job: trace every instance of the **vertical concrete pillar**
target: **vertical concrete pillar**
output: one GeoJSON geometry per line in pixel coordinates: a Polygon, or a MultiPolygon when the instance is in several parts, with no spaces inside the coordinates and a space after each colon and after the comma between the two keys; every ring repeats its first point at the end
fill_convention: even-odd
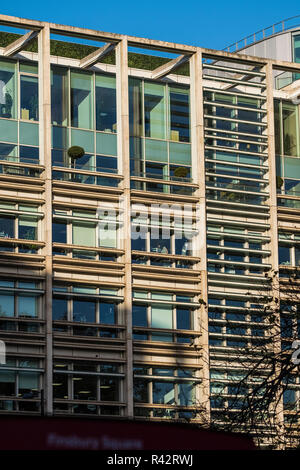
{"type": "MultiPolygon", "coordinates": [[[[273,301],[271,307],[275,312],[278,307],[280,299],[279,286],[279,276],[278,272],[279,268],[278,249],[278,230],[277,207],[276,165],[275,142],[274,108],[273,85],[273,72],[272,63],[268,62],[265,67],[266,73],[266,99],[267,121],[268,143],[269,190],[270,224],[270,248],[271,252],[270,263],[273,269],[277,274],[273,275],[272,286],[273,301]]],[[[282,443],[284,439],[284,423],[283,398],[278,397],[275,416],[276,424],[278,427],[278,432],[281,438],[282,443]]],[[[273,343],[274,353],[277,354],[281,351],[280,324],[280,312],[275,320],[276,324],[273,334],[273,343]]],[[[278,367],[276,374],[280,374],[280,364],[278,367]]]]}
{"type": "Polygon", "coordinates": [[[209,422],[209,358],[208,335],[208,325],[207,302],[208,298],[207,275],[206,234],[206,206],[205,183],[205,168],[204,135],[203,100],[202,65],[202,53],[200,48],[190,59],[191,99],[191,131],[193,180],[199,184],[197,208],[197,229],[198,233],[197,238],[195,255],[200,256],[200,279],[201,293],[200,297],[202,302],[199,315],[195,329],[200,331],[201,335],[199,339],[198,346],[201,350],[201,355],[199,358],[199,365],[201,365],[201,373],[202,383],[197,392],[197,402],[204,408],[203,417],[203,422],[209,422]]]}
{"type": "Polygon", "coordinates": [[[122,241],[125,252],[124,258],[125,266],[125,286],[124,317],[126,324],[126,375],[125,400],[127,403],[127,409],[126,413],[128,417],[133,417],[133,357],[132,334],[132,286],[131,263],[131,233],[130,200],[130,163],[129,140],[129,109],[128,86],[128,50],[127,37],[125,36],[116,47],[116,72],[117,94],[117,121],[118,143],[118,160],[120,170],[124,177],[123,184],[123,191],[121,207],[123,214],[122,241]]]}
{"type": "Polygon", "coordinates": [[[39,139],[41,163],[45,165],[45,170],[44,174],[45,182],[45,216],[43,225],[44,229],[45,250],[44,248],[46,273],[45,282],[45,293],[44,310],[46,342],[46,352],[45,375],[44,386],[45,408],[45,413],[50,416],[53,412],[52,371],[53,366],[52,325],[52,191],[51,168],[51,91],[50,68],[50,28],[48,23],[45,23],[43,28],[40,32],[38,38],[39,80],[39,139]]]}

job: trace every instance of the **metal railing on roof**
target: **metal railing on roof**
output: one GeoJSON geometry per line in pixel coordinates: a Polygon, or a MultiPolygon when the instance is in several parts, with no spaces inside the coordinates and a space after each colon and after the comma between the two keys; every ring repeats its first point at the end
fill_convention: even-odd
{"type": "Polygon", "coordinates": [[[276,34],[296,28],[300,25],[300,15],[296,15],[296,16],[283,20],[259,31],[252,34],[228,46],[221,50],[231,52],[236,52],[256,43],[269,37],[276,34]]]}

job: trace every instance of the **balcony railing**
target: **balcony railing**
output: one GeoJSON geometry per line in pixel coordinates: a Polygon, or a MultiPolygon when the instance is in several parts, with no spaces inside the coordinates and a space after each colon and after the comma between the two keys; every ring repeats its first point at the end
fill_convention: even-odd
{"type": "Polygon", "coordinates": [[[300,14],[292,17],[285,19],[270,26],[256,32],[250,35],[245,37],[238,41],[233,43],[222,50],[229,52],[236,52],[247,47],[276,34],[293,29],[300,27],[300,14]]]}

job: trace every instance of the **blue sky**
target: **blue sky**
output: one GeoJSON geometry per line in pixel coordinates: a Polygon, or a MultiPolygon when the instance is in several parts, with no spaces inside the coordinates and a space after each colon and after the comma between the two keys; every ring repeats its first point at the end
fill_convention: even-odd
{"type": "Polygon", "coordinates": [[[62,0],[36,1],[14,0],[1,5],[0,13],[8,15],[96,29],[109,32],[113,32],[217,49],[221,49],[234,42],[263,28],[287,18],[300,14],[300,7],[299,0],[291,0],[285,3],[276,1],[254,0],[247,2],[232,0],[228,1],[220,0],[204,1],[198,0],[155,0],[145,1],[141,0],[79,1],[62,0]]]}

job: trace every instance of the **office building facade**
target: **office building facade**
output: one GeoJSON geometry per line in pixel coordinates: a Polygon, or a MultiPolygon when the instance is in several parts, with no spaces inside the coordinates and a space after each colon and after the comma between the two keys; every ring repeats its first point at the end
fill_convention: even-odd
{"type": "MultiPolygon", "coordinates": [[[[231,399],[242,369],[237,359],[242,349],[260,345],[269,334],[269,325],[263,315],[264,307],[280,295],[274,285],[299,266],[300,254],[300,175],[299,86],[300,68],[299,59],[300,30],[294,29],[276,34],[265,40],[238,51],[218,51],[0,15],[0,21],[8,30],[0,33],[0,333],[7,354],[0,370],[0,413],[122,417],[157,420],[165,419],[207,423],[216,421],[223,407],[239,412],[231,399]],[[275,58],[268,50],[276,50],[276,41],[285,44],[275,58]],[[20,28],[20,35],[9,32],[9,28],[20,28]],[[220,382],[224,386],[220,403],[220,382]]],[[[281,412],[276,418],[283,428],[294,413],[300,385],[298,376],[281,400],[281,412]]],[[[286,319],[294,332],[283,339],[289,348],[299,326],[296,317],[287,308],[286,319]]]]}

